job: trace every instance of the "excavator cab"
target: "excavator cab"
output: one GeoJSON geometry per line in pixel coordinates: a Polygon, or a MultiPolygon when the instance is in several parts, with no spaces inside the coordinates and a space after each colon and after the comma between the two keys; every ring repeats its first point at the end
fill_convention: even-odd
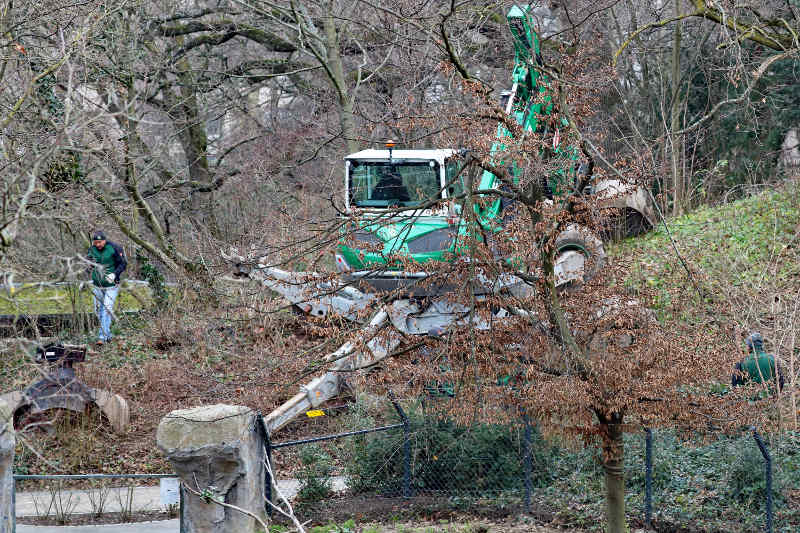
{"type": "Polygon", "coordinates": [[[441,212],[441,206],[436,204],[437,199],[444,201],[448,199],[447,179],[456,165],[453,157],[455,150],[388,150],[365,150],[349,155],[345,158],[345,211],[350,214],[357,210],[375,214],[399,208],[407,208],[414,211],[421,209],[419,216],[433,216],[441,212]]]}
{"type": "Polygon", "coordinates": [[[345,159],[345,213],[352,221],[343,232],[336,255],[336,266],[341,271],[385,270],[394,272],[389,276],[402,277],[397,271],[402,270],[401,263],[409,260],[419,263],[440,260],[448,260],[455,251],[455,236],[461,231],[457,212],[461,208],[453,201],[463,189],[457,176],[460,167],[456,150],[394,150],[390,144],[386,150],[369,149],[348,155],[345,159]]]}

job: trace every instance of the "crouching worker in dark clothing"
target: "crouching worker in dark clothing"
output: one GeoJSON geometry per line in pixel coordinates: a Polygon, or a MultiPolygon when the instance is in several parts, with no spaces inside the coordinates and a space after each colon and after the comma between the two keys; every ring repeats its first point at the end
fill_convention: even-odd
{"type": "Polygon", "coordinates": [[[763,347],[763,338],[760,333],[754,332],[747,337],[745,342],[749,350],[749,355],[742,361],[736,364],[735,368],[738,372],[733,375],[731,384],[735,387],[743,385],[747,383],[763,383],[772,380],[777,382],[779,390],[783,388],[783,374],[779,371],[774,355],[766,353],[763,347]]]}
{"type": "Polygon", "coordinates": [[[99,347],[111,340],[111,326],[114,305],[118,294],[121,274],[126,269],[127,264],[122,247],[114,242],[107,241],[103,231],[95,231],[92,235],[92,245],[87,252],[87,259],[93,264],[90,268],[93,285],[94,307],[99,323],[98,339],[96,343],[99,347]]]}

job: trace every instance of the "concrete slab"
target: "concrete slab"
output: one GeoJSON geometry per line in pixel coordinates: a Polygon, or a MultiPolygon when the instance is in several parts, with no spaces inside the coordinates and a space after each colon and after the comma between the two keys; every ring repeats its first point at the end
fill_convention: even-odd
{"type": "Polygon", "coordinates": [[[126,533],[179,533],[179,522],[177,519],[153,522],[145,522],[126,524],[93,525],[75,526],[43,526],[17,525],[16,528],[17,533],[111,533],[115,532],[126,533]]]}
{"type": "MultiPolygon", "coordinates": [[[[67,511],[69,515],[95,513],[98,505],[99,491],[95,490],[65,490],[54,493],[49,491],[21,492],[16,493],[16,517],[30,517],[54,515],[57,509],[67,511]]],[[[103,512],[108,513],[120,512],[129,508],[134,513],[141,511],[165,510],[160,501],[159,486],[146,486],[144,487],[121,487],[108,489],[103,505],[103,512]]],[[[290,500],[296,497],[301,483],[296,479],[284,479],[278,481],[278,488],[290,500]]],[[[335,476],[331,478],[332,490],[339,492],[346,489],[344,476],[335,476]]]]}

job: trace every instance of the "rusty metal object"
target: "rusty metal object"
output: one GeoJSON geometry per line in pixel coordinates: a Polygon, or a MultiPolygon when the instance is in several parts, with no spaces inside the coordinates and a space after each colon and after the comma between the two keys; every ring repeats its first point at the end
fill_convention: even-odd
{"type": "Polygon", "coordinates": [[[13,414],[14,427],[18,430],[33,429],[38,427],[53,432],[52,415],[58,412],[71,412],[81,416],[89,414],[92,409],[99,409],[114,431],[120,433],[125,431],[129,423],[129,411],[126,400],[120,396],[104,390],[91,388],[76,378],[74,364],[84,362],[86,358],[87,349],[85,345],[65,345],[57,342],[38,347],[36,351],[35,360],[42,368],[42,377],[21,391],[16,391],[2,396],[9,404],[13,414]]]}

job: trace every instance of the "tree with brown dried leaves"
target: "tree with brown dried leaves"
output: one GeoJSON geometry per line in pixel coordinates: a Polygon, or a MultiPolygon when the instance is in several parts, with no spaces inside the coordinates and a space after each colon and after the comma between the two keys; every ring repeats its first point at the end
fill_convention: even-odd
{"type": "MultiPolygon", "coordinates": [[[[429,275],[425,283],[452,287],[446,297],[471,309],[462,325],[450,328],[442,339],[426,340],[427,352],[417,352],[419,341],[408,337],[390,358],[383,373],[370,373],[370,378],[402,387],[408,396],[421,397],[430,383],[451,383],[456,398],[438,408],[464,423],[513,419],[522,414],[536,421],[545,433],[561,435],[600,447],[605,476],[608,532],[625,532],[623,433],[668,426],[691,434],[732,430],[752,424],[769,425],[767,402],[748,403],[753,387],[724,393],[719,392],[742,355],[735,332],[722,321],[724,304],[703,292],[703,282],[689,270],[686,284],[670,288],[674,303],[658,317],[649,309],[655,298],[646,288],[631,286],[627,281],[629,264],[614,259],[600,269],[589,256],[585,272],[594,274],[578,286],[557,289],[554,271],[557,238],[570,227],[599,232],[613,213],[593,196],[583,194],[589,179],[574,175],[575,162],[565,151],[553,152],[553,131],[566,121],[561,143],[580,147],[597,176],[615,174],[636,182],[637,175],[624,176],[625,162],[610,163],[596,146],[597,134],[586,131],[601,90],[608,82],[611,70],[598,67],[598,52],[587,46],[563,48],[537,68],[549,79],[547,90],[557,104],[552,116],[541,118],[547,127],[524,133],[495,102],[494,90],[472,73],[448,41],[460,28],[452,23],[461,15],[453,4],[443,13],[434,32],[447,56],[443,74],[462,81],[453,85],[460,98],[453,98],[447,111],[429,118],[419,115],[403,123],[409,127],[439,129],[438,139],[442,146],[468,147],[462,170],[464,193],[459,197],[469,228],[462,244],[464,255],[450,262],[415,265],[396,257],[404,270],[425,270],[429,275]],[[493,201],[500,196],[506,201],[503,230],[493,234],[478,222],[470,206],[493,201]],[[526,281],[530,289],[524,296],[505,294],[480,295],[480,288],[511,274],[526,281]],[[503,184],[494,190],[479,190],[474,174],[484,169],[493,172],[503,184]],[[514,135],[501,152],[490,152],[498,120],[514,135]],[[545,177],[561,178],[561,193],[549,199],[545,177]],[[511,315],[500,321],[492,318],[497,309],[508,309],[511,315]],[[490,324],[489,330],[477,331],[478,319],[490,324]]],[[[333,332],[332,336],[366,343],[359,333],[333,332]]]]}

